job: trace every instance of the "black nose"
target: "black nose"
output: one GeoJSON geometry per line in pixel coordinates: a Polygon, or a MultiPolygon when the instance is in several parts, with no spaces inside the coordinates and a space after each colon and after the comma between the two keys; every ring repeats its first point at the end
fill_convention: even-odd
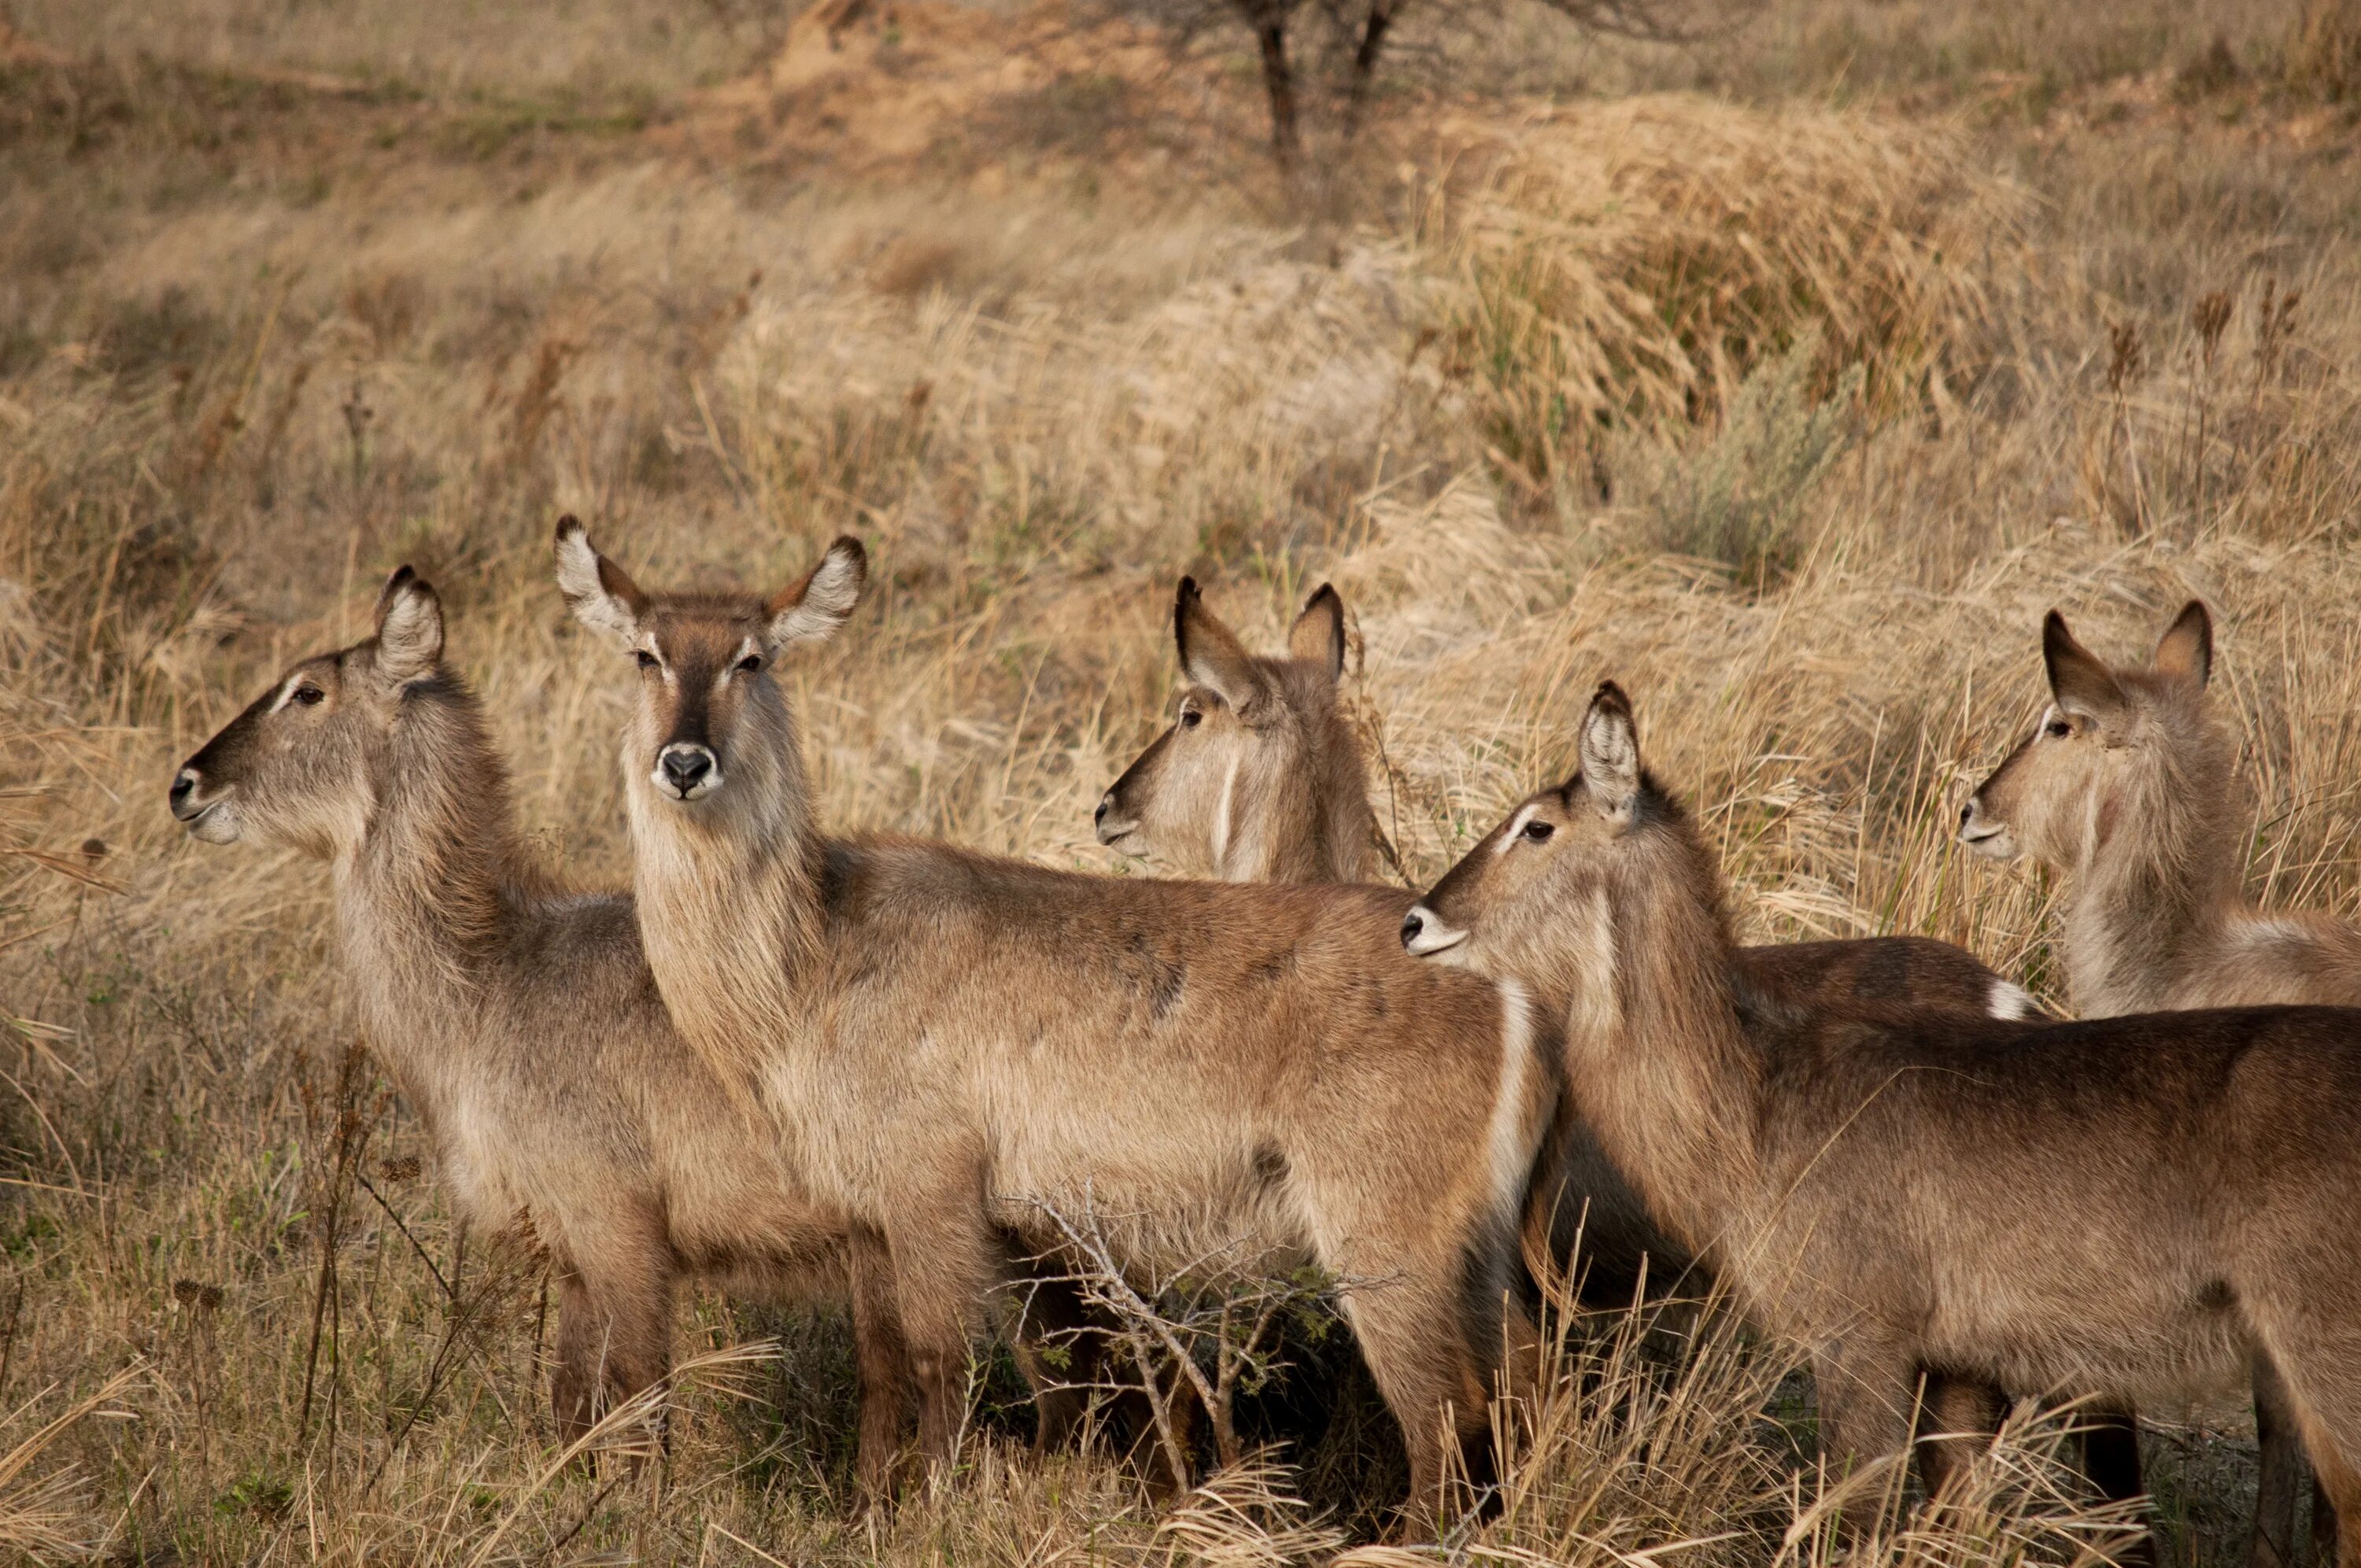
{"type": "Polygon", "coordinates": [[[192,771],[185,769],[176,775],[170,787],[169,797],[170,804],[176,807],[185,801],[194,788],[196,778],[192,771]]]}
{"type": "Polygon", "coordinates": [[[709,753],[701,749],[680,748],[666,751],[660,760],[660,767],[667,783],[679,794],[686,795],[712,771],[712,761],[709,753]]]}
{"type": "Polygon", "coordinates": [[[1401,940],[1406,947],[1416,938],[1422,929],[1422,916],[1414,910],[1406,915],[1400,928],[1401,940]]]}
{"type": "Polygon", "coordinates": [[[1094,823],[1103,823],[1112,805],[1112,792],[1108,792],[1097,804],[1094,813],[1094,823]]]}
{"type": "Polygon", "coordinates": [[[1971,797],[1968,802],[1963,804],[1960,812],[1960,822],[1963,828],[1970,824],[1973,815],[1974,804],[1971,797]]]}

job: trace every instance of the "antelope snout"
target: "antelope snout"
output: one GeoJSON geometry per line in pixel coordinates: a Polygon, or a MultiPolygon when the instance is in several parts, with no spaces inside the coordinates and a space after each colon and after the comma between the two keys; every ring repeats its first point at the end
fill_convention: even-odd
{"type": "Polygon", "coordinates": [[[660,753],[653,779],[661,792],[684,802],[711,794],[720,786],[722,779],[717,758],[707,746],[694,743],[675,742],[666,745],[660,753]]]}
{"type": "Polygon", "coordinates": [[[1959,836],[1961,842],[1973,852],[1987,858],[2003,861],[2013,859],[2017,851],[2015,841],[2004,825],[1993,823],[1985,816],[1980,793],[1970,796],[1960,808],[1959,836]]]}
{"type": "Polygon", "coordinates": [[[1412,907],[1405,916],[1400,931],[1403,947],[1412,956],[1423,957],[1440,953],[1456,946],[1466,938],[1466,931],[1450,927],[1422,904],[1412,907]]]}
{"type": "Polygon", "coordinates": [[[1113,845],[1137,829],[1137,820],[1117,811],[1115,790],[1111,789],[1102,796],[1095,808],[1093,817],[1097,840],[1104,845],[1113,845]]]}
{"type": "Polygon", "coordinates": [[[227,806],[226,792],[205,799],[203,776],[194,765],[184,765],[174,776],[167,795],[172,817],[201,842],[229,843],[237,837],[236,825],[227,806]]]}

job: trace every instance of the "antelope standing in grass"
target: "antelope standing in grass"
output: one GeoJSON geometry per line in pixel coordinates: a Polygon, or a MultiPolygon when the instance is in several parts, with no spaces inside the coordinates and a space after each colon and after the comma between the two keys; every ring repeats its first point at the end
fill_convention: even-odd
{"type": "Polygon", "coordinates": [[[1564,1006],[1569,1091],[1662,1221],[1710,1264],[1752,1313],[1808,1349],[1821,1397],[1823,1447],[1839,1461],[1896,1451],[1909,1439],[1913,1385],[1928,1371],[2009,1388],[2064,1388],[2151,1399],[2244,1378],[2259,1357],[2282,1379],[2320,1482],[2341,1513],[2361,1503],[2361,1259],[2350,1241],[2361,1189],[2361,1010],[2281,1006],[2155,1014],[2070,1023],[2009,1023],[1927,1011],[1808,1010],[1761,983],[1731,942],[1719,871],[1686,811],[1645,772],[1629,702],[1609,683],[1583,716],[1576,777],[1530,798],[1430,890],[1403,935],[1411,951],[1486,972],[1551,976],[1535,995],[1564,1006]]]}
{"type": "Polygon", "coordinates": [[[1441,1500],[1447,1442],[1482,1437],[1489,1372],[1514,1321],[1502,1310],[1527,1184],[1559,1090],[1521,988],[1408,962],[1394,935],[1400,902],[1385,890],[1248,886],[1088,877],[904,837],[824,835],[803,769],[797,724],[773,666],[786,650],[832,635],[854,609],[866,571],[860,545],[841,538],[804,577],[778,594],[651,595],[595,550],[571,518],[557,533],[558,580],[577,618],[618,641],[637,663],[638,699],[622,746],[643,943],[676,1025],[718,1070],[773,1110],[782,1146],[819,1202],[849,1228],[854,1256],[890,1269],[919,1396],[921,1448],[939,1464],[955,1459],[970,1326],[997,1272],[996,1225],[1057,1244],[1044,1212],[1118,1217],[1114,1241],[1130,1258],[1185,1257],[1234,1239],[1303,1257],[1348,1283],[1342,1310],[1406,1439],[1415,1519],[1431,1519],[1441,1500]]]}
{"type": "MultiPolygon", "coordinates": [[[[370,639],[297,662],[179,769],[169,794],[172,812],[198,840],[289,846],[329,862],[334,882],[335,949],[354,985],[372,1051],[420,1117],[458,1212],[467,1223],[497,1230],[524,1220],[551,1254],[560,1300],[552,1396],[562,1437],[577,1439],[609,1408],[662,1378],[669,1368],[675,1282],[695,1272],[750,1296],[793,1299],[844,1294],[843,1237],[791,1179],[766,1128],[739,1110],[712,1068],[674,1031],[643,957],[630,898],[567,892],[533,861],[516,827],[505,767],[473,693],[444,663],[444,622],[436,594],[404,566],[385,584],[370,639]]],[[[864,1334],[863,1364],[873,1397],[891,1403],[903,1382],[888,1335],[864,1334]]],[[[890,1409],[863,1426],[895,1435],[890,1409]]]]}
{"type": "MultiPolygon", "coordinates": [[[[1345,605],[1332,586],[1315,589],[1293,624],[1284,656],[1256,656],[1204,604],[1193,578],[1182,578],[1174,601],[1174,641],[1185,682],[1173,722],[1115,782],[1096,807],[1100,842],[1234,880],[1360,881],[1371,871],[1372,820],[1360,746],[1335,697],[1345,653],[1345,605]]],[[[1867,1003],[1927,1007],[2007,1019],[2038,1015],[2030,996],[1957,947],[1924,938],[1898,937],[1746,948],[1742,956],[1758,976],[1802,1004],[1850,1006],[1867,1003]]],[[[1590,1302],[1607,1308],[1629,1302],[1642,1278],[1677,1279],[1692,1262],[1657,1226],[1577,1116],[1563,1121],[1554,1155],[1561,1184],[1535,1197],[1558,1263],[1584,1255],[1575,1276],[1590,1302]]],[[[1968,1455],[1966,1436],[1995,1429],[2004,1396],[1990,1388],[1940,1378],[1928,1387],[1928,1429],[1960,1441],[1930,1441],[1922,1452],[1929,1491],[1941,1490],[1968,1455]]],[[[2143,1491],[2136,1421],[2125,1412],[2095,1411],[2084,1431],[2086,1469],[2107,1497],[2127,1499],[2143,1491]]]]}
{"type": "MultiPolygon", "coordinates": [[[[2235,781],[2236,740],[2208,711],[2206,695],[2213,656],[2212,618],[2202,601],[2190,601],[2161,637],[2147,668],[2113,668],[2085,650],[2055,610],[2045,620],[2043,648],[2052,701],[2032,731],[1961,808],[1961,839],[1978,854],[2004,861],[2025,854],[2070,878],[2059,944],[2073,1005],[2085,1017],[2171,1009],[2291,1003],[2361,1005],[2361,929],[2315,912],[2260,912],[2244,899],[2245,801],[2235,781]]],[[[2266,1365],[2257,1365],[2256,1398],[2261,1477],[2252,1560],[2260,1568],[2290,1561],[2301,1465],[2296,1436],[2266,1365]]],[[[2323,1540],[2333,1521],[2317,1512],[2314,1539],[2323,1540]]]]}
{"type": "MultiPolygon", "coordinates": [[[[331,863],[339,957],[355,985],[373,1051],[425,1125],[462,1218],[494,1230],[525,1220],[551,1254],[561,1298],[552,1393],[562,1437],[576,1439],[606,1409],[659,1380],[669,1367],[674,1288],[683,1275],[699,1275],[742,1297],[788,1301],[842,1299],[851,1286],[863,1397],[860,1475],[872,1494],[887,1484],[908,1390],[891,1298],[878,1277],[848,1279],[843,1233],[795,1181],[767,1123],[751,1118],[722,1079],[673,1028],[643,955],[631,897],[567,891],[536,864],[516,828],[506,771],[473,693],[445,663],[440,600],[405,566],[383,588],[370,640],[298,662],[180,769],[169,792],[172,812],[199,840],[289,845],[331,863]]],[[[1071,1330],[1080,1304],[1048,1280],[1036,1286],[1035,1330],[1071,1330]]],[[[1081,1413],[1070,1393],[1042,1398],[1043,1441],[1068,1436],[1081,1413]]],[[[1040,1382],[1030,1346],[1019,1358],[1040,1382]]]]}

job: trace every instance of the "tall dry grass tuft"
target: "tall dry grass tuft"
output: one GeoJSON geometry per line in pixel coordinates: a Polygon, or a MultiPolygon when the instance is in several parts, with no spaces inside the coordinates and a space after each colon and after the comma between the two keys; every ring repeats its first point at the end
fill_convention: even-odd
{"type": "Polygon", "coordinates": [[[1752,368],[1812,338],[1824,389],[1847,367],[1863,373],[1863,393],[1883,412],[1943,403],[1988,355],[1993,276],[2022,265],[2026,193],[1983,170],[1959,137],[1895,119],[1794,107],[1765,115],[1693,98],[1644,98],[1556,112],[1532,126],[1484,131],[1466,155],[1489,166],[1476,192],[1441,214],[1466,293],[1451,310],[1451,349],[1479,386],[1479,410],[1502,459],[1544,485],[1571,465],[1578,483],[1589,443],[1603,425],[1710,420],[1752,368]]]}

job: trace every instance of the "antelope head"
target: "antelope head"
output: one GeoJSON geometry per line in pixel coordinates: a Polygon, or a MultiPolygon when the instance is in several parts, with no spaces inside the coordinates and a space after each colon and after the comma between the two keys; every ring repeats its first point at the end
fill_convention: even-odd
{"type": "Polygon", "coordinates": [[[1569,936],[1587,943],[1611,939],[1596,913],[1609,879],[1671,803],[1642,764],[1633,710],[1620,688],[1611,681],[1599,685],[1580,724],[1578,770],[1562,784],[1531,795],[1463,857],[1406,915],[1401,929],[1402,945],[1412,956],[1464,965],[1488,974],[1543,976],[1564,965],[1569,936]]]}
{"type": "Polygon", "coordinates": [[[244,840],[292,847],[324,859],[358,841],[370,817],[387,742],[418,687],[443,680],[444,623],[435,592],[405,565],[390,576],[377,601],[374,635],[351,646],[298,661],[182,765],[169,786],[170,809],[193,838],[214,844],[244,840]]]}
{"type": "Polygon", "coordinates": [[[797,751],[794,720],[773,669],[788,650],[832,637],[857,604],[867,574],[863,547],[851,536],[837,539],[810,570],[776,593],[653,593],[643,590],[620,567],[594,549],[582,524],[569,515],[559,523],[555,542],[558,583],[577,620],[615,642],[634,662],[639,695],[623,739],[626,771],[632,790],[674,809],[704,814],[766,793],[733,785],[741,775],[773,773],[797,751]]]}
{"type": "Polygon", "coordinates": [[[1346,648],[1345,608],[1334,588],[1324,585],[1312,595],[1293,624],[1284,657],[1255,657],[1203,603],[1194,578],[1182,578],[1174,604],[1174,633],[1183,681],[1171,723],[1120,776],[1097,804],[1095,818],[1098,841],[1136,855],[1153,854],[1189,873],[1246,880],[1271,875],[1273,864],[1318,841],[1334,804],[1323,798],[1323,789],[1363,790],[1358,748],[1335,708],[1346,648]]]}
{"type": "Polygon", "coordinates": [[[1960,811],[1960,838],[1971,850],[2004,861],[2024,853],[2057,869],[2078,869],[2144,804],[2204,776],[2205,751],[2212,746],[2202,707],[2213,653],[2211,618],[2202,601],[2190,601],[2162,636],[2147,669],[2111,667],[2078,642],[2062,617],[2053,609],[2044,622],[2044,654],[2051,700],[2031,731],[1971,796],[1960,811]]]}

